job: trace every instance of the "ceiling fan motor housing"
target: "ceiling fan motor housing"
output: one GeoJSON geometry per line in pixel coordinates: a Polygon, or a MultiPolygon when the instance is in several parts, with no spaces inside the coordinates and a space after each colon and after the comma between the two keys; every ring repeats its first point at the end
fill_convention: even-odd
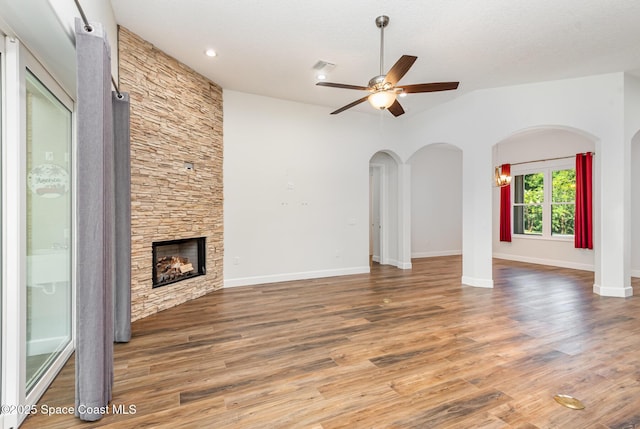
{"type": "Polygon", "coordinates": [[[386,77],[386,75],[379,75],[370,79],[368,85],[371,91],[374,92],[391,89],[392,88],[392,84],[390,83],[385,81],[386,77]]]}

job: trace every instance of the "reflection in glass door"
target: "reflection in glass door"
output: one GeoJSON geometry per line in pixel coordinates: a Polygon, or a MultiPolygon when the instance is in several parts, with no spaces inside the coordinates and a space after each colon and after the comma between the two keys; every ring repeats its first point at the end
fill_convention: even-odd
{"type": "Polygon", "coordinates": [[[72,225],[71,172],[72,112],[62,103],[31,73],[26,73],[26,157],[26,230],[27,271],[26,316],[26,393],[30,391],[71,340],[72,309],[71,276],[71,231],[72,225]]]}

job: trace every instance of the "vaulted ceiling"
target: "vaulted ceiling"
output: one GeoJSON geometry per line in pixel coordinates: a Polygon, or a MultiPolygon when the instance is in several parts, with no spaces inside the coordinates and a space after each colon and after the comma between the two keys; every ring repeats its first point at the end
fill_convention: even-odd
{"type": "MultiPolygon", "coordinates": [[[[336,65],[328,77],[329,81],[365,86],[370,78],[378,74],[380,34],[374,19],[383,13],[391,18],[385,32],[385,73],[402,54],[416,55],[419,59],[400,83],[405,84],[439,81],[461,81],[460,90],[446,93],[413,94],[402,100],[408,115],[425,109],[463,93],[476,89],[640,69],[640,2],[635,0],[347,0],[302,1],[298,0],[134,0],[111,0],[116,21],[225,88],[325,106],[328,112],[367,94],[352,90],[317,87],[312,67],[319,59],[336,65]],[[210,59],[203,54],[207,48],[216,49],[218,56],[210,59]]],[[[374,110],[366,103],[355,109],[369,112],[374,110]]]]}
{"type": "MultiPolygon", "coordinates": [[[[324,106],[328,113],[367,94],[353,90],[317,87],[313,67],[319,60],[335,64],[328,81],[366,86],[370,78],[378,74],[380,33],[374,18],[384,14],[391,18],[385,32],[385,72],[403,54],[414,55],[419,58],[400,84],[445,81],[461,81],[458,91],[410,95],[402,100],[407,117],[462,94],[478,89],[615,72],[639,73],[640,67],[640,1],[632,0],[329,0],[320,1],[279,0],[110,0],[116,21],[224,88],[324,106]],[[218,56],[211,59],[203,54],[209,48],[216,49],[218,56]]],[[[62,80],[70,79],[74,72],[72,44],[55,17],[48,1],[74,11],[74,0],[0,0],[0,14],[13,23],[15,29],[44,60],[61,70],[62,80]]],[[[375,112],[365,102],[352,110],[375,112]]]]}

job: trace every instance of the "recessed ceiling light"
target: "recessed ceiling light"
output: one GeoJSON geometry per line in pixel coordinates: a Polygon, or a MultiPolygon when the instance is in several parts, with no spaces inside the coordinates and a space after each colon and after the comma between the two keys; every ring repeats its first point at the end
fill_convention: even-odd
{"type": "Polygon", "coordinates": [[[322,73],[320,73],[317,75],[317,79],[321,80],[325,80],[326,79],[326,75],[322,73]]]}
{"type": "Polygon", "coordinates": [[[216,51],[212,49],[208,49],[205,51],[205,55],[207,55],[209,57],[216,57],[217,55],[216,51]]]}

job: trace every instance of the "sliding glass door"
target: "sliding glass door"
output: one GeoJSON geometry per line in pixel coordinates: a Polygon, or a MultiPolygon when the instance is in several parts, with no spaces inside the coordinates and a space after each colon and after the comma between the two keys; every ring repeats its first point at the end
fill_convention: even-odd
{"type": "MultiPolygon", "coordinates": [[[[5,104],[3,91],[4,73],[4,34],[0,32],[0,141],[2,142],[0,154],[0,197],[4,194],[1,190],[3,189],[2,182],[3,176],[2,171],[4,148],[4,141],[1,137],[3,135],[2,128],[3,109],[5,104]]],[[[0,338],[0,404],[4,404],[4,388],[3,375],[5,368],[5,362],[3,350],[4,346],[2,338],[0,338]]],[[[4,305],[3,280],[4,275],[0,275],[0,332],[4,332],[4,313],[3,309],[4,305]]],[[[2,252],[2,247],[0,244],[0,273],[4,272],[2,252]]],[[[2,198],[0,198],[0,219],[4,219],[4,212],[2,204],[2,198]]],[[[4,428],[4,413],[0,413],[0,428],[4,428]]],[[[0,228],[0,243],[4,243],[3,239],[2,228],[0,228]]],[[[1,225],[4,221],[1,221],[1,225]]]]}
{"type": "Polygon", "coordinates": [[[0,58],[3,62],[2,75],[3,103],[2,164],[2,248],[6,251],[2,255],[2,340],[2,405],[16,405],[10,408],[3,407],[3,414],[0,418],[0,429],[16,427],[24,420],[73,351],[74,249],[74,214],[73,102],[67,94],[16,38],[3,38],[4,52],[0,51],[0,58]]]}

